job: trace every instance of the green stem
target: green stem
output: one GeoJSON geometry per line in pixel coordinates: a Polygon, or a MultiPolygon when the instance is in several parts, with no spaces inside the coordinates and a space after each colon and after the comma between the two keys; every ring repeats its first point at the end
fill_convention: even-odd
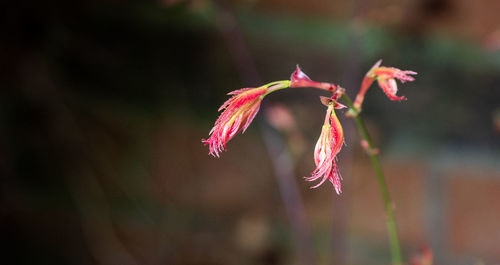
{"type": "MultiPolygon", "coordinates": [[[[362,120],[359,115],[355,115],[353,118],[358,129],[362,137],[368,145],[368,154],[370,157],[378,182],[384,205],[386,217],[386,223],[388,231],[389,240],[391,252],[392,262],[393,265],[402,265],[402,256],[399,242],[397,229],[393,209],[393,204],[390,197],[377,152],[374,152],[375,149],[370,136],[362,120]]],[[[348,107],[355,110],[352,101],[345,93],[342,97],[348,107]]]]}
{"type": "Polygon", "coordinates": [[[269,94],[275,91],[290,87],[290,81],[288,80],[280,80],[282,81],[277,81],[266,84],[265,87],[269,88],[267,92],[260,97],[264,97],[269,94]]]}

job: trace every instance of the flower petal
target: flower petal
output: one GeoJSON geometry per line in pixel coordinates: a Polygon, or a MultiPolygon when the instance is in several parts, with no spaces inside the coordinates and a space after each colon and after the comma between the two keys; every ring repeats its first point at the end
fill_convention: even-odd
{"type": "Polygon", "coordinates": [[[341,193],[341,186],[340,181],[341,177],[337,166],[336,157],[342,147],[343,141],[343,130],[338,119],[333,109],[335,107],[329,102],[324,124],[322,128],[321,134],[315,146],[314,159],[317,168],[312,172],[311,176],[304,178],[308,181],[315,181],[320,179],[320,182],[310,188],[316,188],[323,184],[328,179],[333,185],[338,195],[341,193]]]}
{"type": "Polygon", "coordinates": [[[397,85],[395,79],[388,79],[390,80],[379,78],[378,83],[381,88],[390,100],[395,101],[399,101],[406,100],[406,96],[402,96],[400,97],[396,96],[397,90],[398,92],[397,85]]]}
{"type": "Polygon", "coordinates": [[[201,139],[204,144],[209,146],[209,154],[215,157],[219,157],[219,153],[225,150],[227,142],[231,140],[239,131],[244,132],[248,127],[258,112],[262,98],[261,96],[265,94],[268,88],[265,86],[255,88],[246,88],[230,92],[231,98],[226,101],[219,109],[219,111],[223,111],[214,124],[214,126],[209,133],[210,137],[207,139],[201,139]]]}
{"type": "Polygon", "coordinates": [[[329,91],[336,91],[338,87],[339,86],[329,83],[312,81],[300,68],[298,64],[295,71],[292,74],[290,78],[290,87],[313,87],[329,91]]]}

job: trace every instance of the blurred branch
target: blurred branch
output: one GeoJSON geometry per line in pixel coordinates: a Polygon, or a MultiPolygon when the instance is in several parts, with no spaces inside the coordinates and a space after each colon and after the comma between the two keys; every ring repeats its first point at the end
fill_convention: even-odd
{"type": "Polygon", "coordinates": [[[229,9],[221,5],[219,1],[215,1],[216,15],[216,25],[221,32],[227,47],[232,57],[240,75],[241,80],[249,85],[254,82],[259,83],[261,82],[257,69],[249,49],[238,27],[236,19],[229,9]]]}
{"type": "MultiPolygon", "coordinates": [[[[297,245],[298,252],[301,260],[301,264],[315,264],[315,260],[313,252],[309,229],[308,230],[303,203],[298,188],[294,179],[293,164],[290,155],[286,150],[283,137],[278,134],[272,133],[272,129],[261,121],[261,128],[263,137],[272,160],[276,178],[285,207],[294,235],[297,245]]],[[[240,74],[241,78],[247,84],[260,83],[260,78],[252,57],[250,52],[238,28],[238,24],[231,11],[223,6],[218,2],[216,2],[216,14],[217,26],[222,33],[227,46],[232,56],[240,74]]]]}
{"type": "Polygon", "coordinates": [[[266,124],[262,124],[261,128],[262,134],[272,162],[282,198],[285,204],[286,211],[295,234],[296,240],[298,244],[298,250],[302,259],[302,264],[315,264],[309,229],[308,227],[304,208],[296,181],[294,180],[295,176],[293,170],[294,167],[290,153],[287,149],[282,137],[279,133],[274,131],[266,124]]]}

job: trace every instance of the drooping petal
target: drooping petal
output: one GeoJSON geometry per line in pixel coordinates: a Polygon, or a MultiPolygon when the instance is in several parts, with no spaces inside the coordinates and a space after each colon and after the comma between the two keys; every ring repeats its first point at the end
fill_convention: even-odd
{"type": "Polygon", "coordinates": [[[267,87],[265,86],[255,88],[246,88],[230,92],[228,94],[233,96],[224,103],[219,109],[219,111],[224,110],[214,124],[214,126],[209,133],[210,137],[207,139],[201,139],[204,144],[209,146],[209,154],[215,157],[219,157],[219,153],[225,150],[227,142],[233,138],[240,131],[244,132],[248,127],[258,112],[262,98],[261,96],[267,92],[267,87]]]}
{"type": "Polygon", "coordinates": [[[406,100],[406,96],[402,96],[400,97],[396,96],[397,90],[398,92],[397,85],[395,79],[380,79],[382,78],[378,79],[378,83],[381,88],[390,100],[397,101],[406,100]]]}
{"type": "Polygon", "coordinates": [[[417,73],[413,71],[405,70],[401,70],[397,68],[380,66],[382,60],[379,60],[367,73],[364,78],[361,84],[360,89],[353,104],[355,111],[347,113],[352,116],[357,115],[361,111],[361,107],[364,100],[365,95],[368,89],[375,80],[377,80],[380,87],[388,97],[390,100],[397,101],[405,100],[407,98],[403,96],[396,96],[397,92],[397,86],[396,79],[403,83],[416,80],[410,75],[416,75],[417,73]]]}
{"type": "MultiPolygon", "coordinates": [[[[334,111],[334,102],[330,101],[328,107],[321,133],[315,147],[314,157],[314,161],[316,165],[316,169],[312,172],[311,176],[304,178],[308,181],[314,181],[319,180],[319,183],[310,188],[315,188],[321,186],[327,179],[331,182],[338,195],[341,193],[341,176],[339,172],[336,160],[337,153],[339,153],[343,143],[343,130],[337,117],[334,111]]],[[[326,101],[323,97],[321,101],[326,101]]]]}
{"type": "Polygon", "coordinates": [[[232,96],[217,110],[222,112],[214,124],[213,128],[210,130],[208,139],[202,139],[202,143],[209,146],[209,154],[215,157],[219,157],[219,153],[226,150],[226,144],[239,132],[245,132],[259,111],[261,102],[266,95],[275,91],[289,87],[291,81],[285,80],[268,83],[268,84],[255,88],[244,88],[227,93],[232,96]]]}
{"type": "Polygon", "coordinates": [[[330,114],[330,119],[331,125],[333,129],[333,140],[334,142],[333,151],[335,157],[340,151],[344,142],[344,134],[342,126],[336,115],[334,111],[333,110],[331,116],[330,114]]]}

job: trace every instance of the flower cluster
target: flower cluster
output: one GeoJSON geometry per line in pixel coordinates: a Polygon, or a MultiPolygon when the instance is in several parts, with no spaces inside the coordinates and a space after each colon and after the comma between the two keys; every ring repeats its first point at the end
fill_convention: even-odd
{"type": "Polygon", "coordinates": [[[404,71],[393,67],[388,67],[380,66],[383,60],[379,60],[367,73],[364,78],[361,85],[360,90],[357,95],[353,105],[354,105],[355,111],[359,113],[366,93],[368,89],[376,79],[380,87],[390,100],[397,101],[406,100],[406,97],[402,96],[396,96],[398,90],[397,86],[396,79],[400,80],[403,83],[409,81],[414,81],[414,79],[411,75],[416,75],[417,73],[413,71],[405,70],[404,71]]]}
{"type": "MultiPolygon", "coordinates": [[[[226,144],[239,132],[245,132],[259,110],[261,102],[266,95],[272,92],[289,87],[312,87],[321,89],[332,93],[332,97],[321,97],[321,101],[327,108],[326,115],[319,139],[316,144],[314,154],[314,160],[316,167],[311,176],[304,178],[308,181],[318,181],[320,182],[311,188],[316,188],[329,179],[338,195],[341,193],[341,177],[337,163],[337,156],[344,144],[344,134],[340,122],[335,113],[335,109],[347,108],[337,101],[344,95],[344,89],[337,85],[325,82],[317,82],[310,79],[297,65],[296,70],[292,73],[290,80],[276,81],[257,88],[245,88],[228,93],[232,96],[219,109],[222,113],[216,121],[206,140],[201,140],[204,144],[209,146],[210,155],[219,157],[220,152],[226,150],[226,144]]],[[[396,96],[397,90],[395,78],[403,82],[415,80],[410,76],[417,73],[412,71],[403,71],[396,68],[379,66],[382,61],[378,61],[366,75],[362,83],[361,88],[351,109],[355,114],[359,113],[366,91],[376,79],[379,85],[391,100],[402,100],[406,98],[396,96]]]]}
{"type": "Polygon", "coordinates": [[[291,77],[291,86],[298,87],[305,86],[318,88],[333,92],[332,98],[321,97],[321,103],[327,107],[326,115],[320,136],[315,146],[314,159],[316,167],[311,176],[304,178],[308,181],[313,181],[320,180],[320,182],[311,188],[317,188],[327,180],[331,182],[337,194],[341,194],[341,185],[340,180],[342,179],[337,164],[337,155],[340,151],[344,142],[344,138],[343,129],[335,113],[335,109],[341,109],[346,107],[337,101],[344,94],[344,89],[334,84],[312,81],[298,66],[291,77]]]}
{"type": "Polygon", "coordinates": [[[344,142],[344,136],[343,129],[333,109],[345,107],[339,105],[336,107],[335,95],[331,98],[322,97],[321,100],[323,104],[327,106],[326,114],[320,137],[316,144],[314,154],[314,161],[316,165],[316,169],[313,171],[312,176],[305,179],[308,181],[314,181],[321,179],[319,183],[311,188],[315,188],[323,184],[327,179],[332,183],[337,194],[341,194],[341,185],[340,181],[342,178],[338,168],[336,156],[340,151],[344,142]]]}
{"type": "Polygon", "coordinates": [[[215,156],[219,157],[219,153],[226,149],[227,142],[233,138],[240,131],[244,132],[248,127],[258,112],[260,107],[261,102],[265,95],[273,91],[287,87],[288,87],[289,83],[288,81],[279,82],[279,81],[255,88],[246,88],[230,92],[228,95],[233,95],[219,108],[218,112],[224,110],[215,123],[209,134],[210,138],[201,140],[204,144],[209,146],[210,154],[215,157],[215,156]]]}

